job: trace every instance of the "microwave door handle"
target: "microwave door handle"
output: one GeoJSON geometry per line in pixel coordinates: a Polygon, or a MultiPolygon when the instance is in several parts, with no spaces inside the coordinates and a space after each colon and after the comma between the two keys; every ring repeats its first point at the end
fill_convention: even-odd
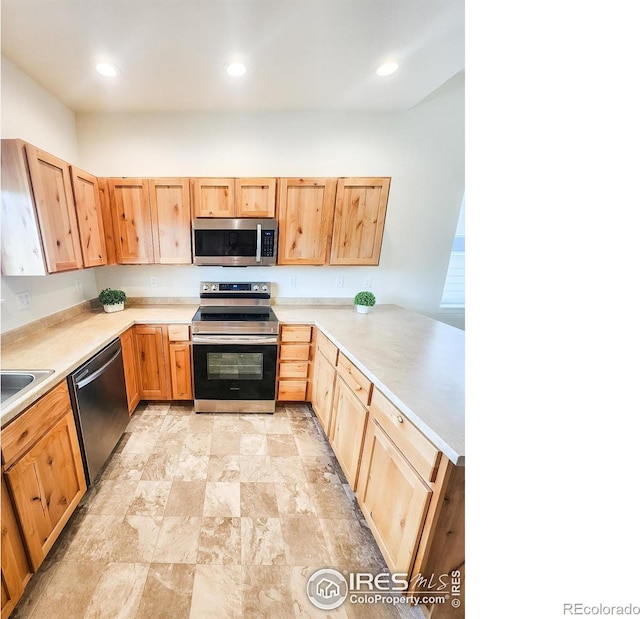
{"type": "Polygon", "coordinates": [[[262,231],[262,225],[258,223],[257,226],[257,232],[256,255],[256,263],[260,263],[261,261],[261,253],[262,231]]]}

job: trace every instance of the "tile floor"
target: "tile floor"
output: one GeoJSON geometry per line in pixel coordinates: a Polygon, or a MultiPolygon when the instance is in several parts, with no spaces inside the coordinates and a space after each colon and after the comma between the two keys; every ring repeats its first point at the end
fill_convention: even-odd
{"type": "Polygon", "coordinates": [[[90,489],[13,613],[11,618],[136,618],[249,618],[330,617],[423,618],[421,611],[404,605],[347,603],[329,614],[312,607],[306,596],[307,578],[319,567],[332,567],[341,571],[386,570],[386,566],[328,444],[307,405],[280,406],[274,415],[195,415],[192,406],[150,402],[139,406],[97,485],[90,489]]]}

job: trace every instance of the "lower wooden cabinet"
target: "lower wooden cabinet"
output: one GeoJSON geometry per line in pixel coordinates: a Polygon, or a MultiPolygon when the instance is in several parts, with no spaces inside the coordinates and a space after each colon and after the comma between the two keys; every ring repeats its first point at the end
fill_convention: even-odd
{"type": "Polygon", "coordinates": [[[86,482],[77,434],[66,380],[40,399],[2,431],[2,454],[4,475],[10,490],[31,566],[35,571],[39,567],[86,491],[86,482]]]}
{"type": "Polygon", "coordinates": [[[315,412],[316,416],[327,436],[329,436],[332,417],[332,408],[334,389],[336,378],[336,371],[335,364],[325,357],[317,346],[314,361],[314,370],[313,393],[312,405],[315,412]]]}
{"type": "Polygon", "coordinates": [[[192,351],[190,339],[190,332],[189,325],[168,325],[169,353],[169,359],[171,382],[171,398],[174,400],[189,400],[193,399],[192,362],[192,351]]]}
{"type": "Polygon", "coordinates": [[[140,387],[140,374],[138,364],[138,357],[136,341],[135,327],[131,327],[120,336],[122,351],[129,414],[132,415],[141,398],[140,387]]]}
{"type": "Polygon", "coordinates": [[[1,547],[1,619],[7,619],[19,600],[32,574],[27,557],[14,511],[5,483],[4,475],[1,479],[1,547]]]}
{"type": "Polygon", "coordinates": [[[138,361],[140,385],[140,400],[165,400],[170,399],[170,384],[168,378],[168,342],[166,325],[135,325],[136,346],[138,353],[138,361]]]}
{"type": "Polygon", "coordinates": [[[313,329],[311,325],[291,325],[281,324],[280,329],[280,340],[277,379],[277,401],[309,401],[311,393],[310,377],[311,373],[311,352],[313,329]]]}

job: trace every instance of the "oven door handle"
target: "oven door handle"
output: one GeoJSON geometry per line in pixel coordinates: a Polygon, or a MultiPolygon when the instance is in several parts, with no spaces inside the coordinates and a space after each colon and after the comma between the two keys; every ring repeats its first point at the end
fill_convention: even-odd
{"type": "Polygon", "coordinates": [[[278,340],[277,334],[272,336],[268,335],[264,336],[260,335],[194,335],[192,337],[192,344],[244,344],[248,345],[277,344],[278,340]]]}

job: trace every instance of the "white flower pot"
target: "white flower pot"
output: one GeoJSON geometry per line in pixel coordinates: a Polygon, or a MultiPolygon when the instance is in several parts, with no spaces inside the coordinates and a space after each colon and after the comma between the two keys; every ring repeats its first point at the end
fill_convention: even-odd
{"type": "Polygon", "coordinates": [[[124,302],[120,302],[122,303],[107,305],[103,305],[104,311],[108,313],[116,312],[124,310],[124,302]]]}
{"type": "Polygon", "coordinates": [[[365,314],[369,313],[370,307],[371,306],[357,305],[356,306],[356,311],[359,313],[365,314]]]}

